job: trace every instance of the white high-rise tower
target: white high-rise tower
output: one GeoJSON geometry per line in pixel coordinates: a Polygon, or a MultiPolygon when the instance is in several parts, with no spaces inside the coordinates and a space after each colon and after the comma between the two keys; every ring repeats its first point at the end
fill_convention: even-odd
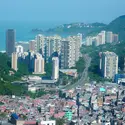
{"type": "Polygon", "coordinates": [[[44,68],[44,57],[43,59],[42,55],[38,54],[36,54],[36,57],[34,65],[34,74],[44,74],[45,73],[44,68]]]}
{"type": "Polygon", "coordinates": [[[59,76],[59,58],[57,57],[53,57],[52,60],[53,64],[52,77],[53,80],[58,80],[59,76]]]}

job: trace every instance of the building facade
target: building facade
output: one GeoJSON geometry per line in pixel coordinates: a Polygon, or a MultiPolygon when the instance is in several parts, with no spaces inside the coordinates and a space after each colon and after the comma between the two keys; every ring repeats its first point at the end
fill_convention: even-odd
{"type": "Polygon", "coordinates": [[[22,53],[23,55],[24,49],[23,51],[23,46],[19,45],[15,46],[15,52],[17,53],[18,57],[21,57],[22,53]]]}
{"type": "Polygon", "coordinates": [[[118,56],[113,52],[107,52],[109,51],[102,53],[101,58],[100,62],[101,60],[101,68],[100,66],[102,74],[104,78],[112,79],[115,75],[116,74],[118,73],[118,56]]]}
{"type": "Polygon", "coordinates": [[[30,51],[34,51],[35,53],[36,47],[36,41],[35,40],[31,40],[30,42],[29,40],[29,49],[30,51]]]}
{"type": "Polygon", "coordinates": [[[34,74],[44,74],[45,73],[44,68],[44,58],[41,56],[43,55],[37,54],[36,55],[34,66],[34,74]]]}
{"type": "Polygon", "coordinates": [[[45,37],[43,35],[39,34],[40,35],[37,35],[35,40],[36,42],[35,46],[36,50],[34,51],[41,53],[44,57],[45,47],[45,37]]]}
{"type": "Polygon", "coordinates": [[[113,34],[113,42],[118,42],[119,40],[118,34],[113,34]]]}
{"type": "Polygon", "coordinates": [[[91,46],[92,44],[92,37],[90,36],[85,38],[87,39],[84,41],[86,41],[85,44],[87,46],[91,46]]]}
{"type": "Polygon", "coordinates": [[[56,36],[51,37],[47,37],[46,40],[45,52],[45,56],[47,63],[49,59],[50,58],[54,52],[57,52],[59,56],[60,55],[61,49],[61,37],[56,35],[56,36]]]}
{"type": "Polygon", "coordinates": [[[102,43],[100,44],[105,44],[106,40],[106,31],[101,31],[102,39],[102,43]]]}
{"type": "Polygon", "coordinates": [[[106,43],[112,43],[113,41],[113,33],[108,31],[107,33],[106,31],[106,43]]]}
{"type": "Polygon", "coordinates": [[[24,53],[25,52],[29,51],[29,42],[25,41],[18,41],[20,42],[16,42],[16,46],[21,45],[23,48],[24,53]]]}
{"type": "Polygon", "coordinates": [[[52,74],[52,79],[54,80],[58,80],[59,76],[59,58],[57,57],[53,57],[52,60],[53,65],[52,74]]]}
{"type": "Polygon", "coordinates": [[[75,42],[73,41],[62,41],[61,54],[61,68],[63,69],[70,68],[75,66],[75,42]]]}
{"type": "Polygon", "coordinates": [[[11,68],[15,70],[16,72],[18,69],[17,65],[18,59],[18,57],[16,52],[14,52],[12,53],[11,62],[11,68]]]}
{"type": "Polygon", "coordinates": [[[13,29],[8,29],[6,32],[6,52],[8,56],[11,56],[12,54],[15,50],[15,43],[16,39],[15,34],[15,30],[13,29]]]}

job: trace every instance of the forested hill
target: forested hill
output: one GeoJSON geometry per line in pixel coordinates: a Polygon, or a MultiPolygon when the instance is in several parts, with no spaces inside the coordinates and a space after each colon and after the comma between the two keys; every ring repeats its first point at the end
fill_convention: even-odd
{"type": "Polygon", "coordinates": [[[25,88],[24,90],[23,86],[15,86],[10,83],[16,80],[20,80],[21,76],[26,75],[24,74],[28,74],[28,70],[25,64],[19,63],[18,66],[18,70],[19,68],[18,72],[16,72],[12,69],[11,68],[11,58],[10,58],[4,53],[0,53],[0,95],[11,95],[13,94],[18,95],[25,94],[25,88]],[[14,75],[10,75],[10,71],[14,72],[14,75]]]}
{"type": "Polygon", "coordinates": [[[120,40],[124,40],[125,42],[125,15],[124,15],[122,16],[121,16],[117,18],[110,23],[108,23],[110,24],[106,26],[106,30],[110,31],[114,31],[112,32],[119,34],[119,38],[120,40]]]}

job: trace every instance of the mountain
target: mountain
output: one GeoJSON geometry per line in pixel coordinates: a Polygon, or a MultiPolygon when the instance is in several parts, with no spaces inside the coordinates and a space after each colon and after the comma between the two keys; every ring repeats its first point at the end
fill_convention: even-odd
{"type": "Polygon", "coordinates": [[[111,32],[119,34],[119,40],[125,40],[125,15],[121,16],[117,18],[107,25],[106,28],[103,28],[108,31],[113,31],[111,32]]]}
{"type": "Polygon", "coordinates": [[[87,35],[87,34],[98,30],[105,27],[106,25],[107,24],[99,23],[93,23],[89,24],[81,23],[71,23],[69,24],[64,24],[51,29],[49,29],[45,32],[49,33],[53,33],[64,34],[62,33],[67,34],[74,34],[81,33],[85,35],[87,35]]]}
{"type": "Polygon", "coordinates": [[[46,31],[44,31],[40,29],[32,29],[31,33],[32,32],[34,33],[38,32],[47,34],[52,34],[67,35],[74,35],[78,33],[81,33],[85,35],[83,36],[86,36],[93,35],[91,36],[98,35],[96,34],[103,30],[110,31],[112,31],[114,33],[119,34],[119,40],[121,41],[125,40],[125,15],[124,15],[122,16],[121,16],[117,18],[107,25],[106,24],[95,22],[97,23],[91,23],[87,24],[83,23],[75,23],[65,24],[58,26],[54,28],[51,28],[46,31]]]}

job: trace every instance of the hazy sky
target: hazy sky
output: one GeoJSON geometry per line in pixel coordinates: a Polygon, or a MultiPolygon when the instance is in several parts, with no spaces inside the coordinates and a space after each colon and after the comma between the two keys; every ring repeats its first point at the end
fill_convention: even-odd
{"type": "Polygon", "coordinates": [[[73,22],[101,22],[108,23],[117,17],[125,14],[125,0],[0,0],[0,22],[1,20],[8,21],[14,20],[16,21],[20,20],[21,21],[30,21],[30,20],[34,21],[60,22],[64,23],[73,22]]]}

